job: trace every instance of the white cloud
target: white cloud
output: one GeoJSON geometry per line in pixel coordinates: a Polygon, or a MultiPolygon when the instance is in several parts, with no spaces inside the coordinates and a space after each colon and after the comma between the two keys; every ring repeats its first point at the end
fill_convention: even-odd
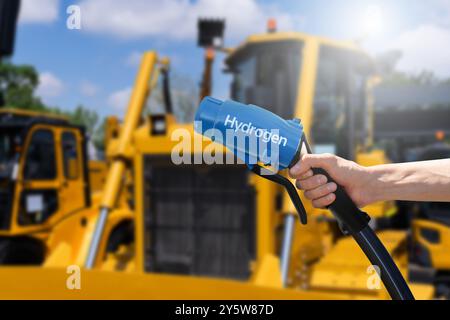
{"type": "Polygon", "coordinates": [[[118,112],[122,112],[127,108],[128,104],[131,94],[132,89],[131,87],[127,87],[127,88],[122,89],[112,93],[108,98],[108,104],[118,112]]]}
{"type": "Polygon", "coordinates": [[[242,35],[264,31],[267,19],[274,16],[278,21],[279,29],[292,30],[295,24],[301,20],[299,15],[298,20],[289,13],[283,12],[275,5],[266,5],[257,3],[256,0],[199,0],[195,2],[184,0],[130,0],[121,2],[110,0],[101,0],[93,1],[81,0],[80,4],[83,16],[83,28],[88,31],[118,36],[124,38],[130,38],[154,36],[168,37],[175,39],[191,39],[196,37],[197,17],[217,17],[226,19],[226,38],[241,39],[242,35]]]}
{"type": "Polygon", "coordinates": [[[59,0],[38,0],[40,1],[32,0],[22,0],[19,18],[19,22],[24,23],[50,23],[56,21],[58,17],[59,4],[59,0]]]}
{"type": "Polygon", "coordinates": [[[92,97],[96,95],[98,93],[99,89],[96,85],[88,81],[83,81],[80,86],[80,90],[81,94],[88,97],[92,97]]]}
{"type": "Polygon", "coordinates": [[[426,69],[434,72],[439,77],[450,77],[450,29],[430,24],[426,24],[405,32],[394,38],[386,44],[386,49],[400,49],[403,54],[398,66],[400,70],[412,72],[418,72],[426,69]]]}
{"type": "Polygon", "coordinates": [[[43,98],[56,97],[62,94],[64,90],[64,85],[62,81],[56,76],[50,72],[44,72],[39,75],[39,84],[36,91],[37,95],[43,98]]]}

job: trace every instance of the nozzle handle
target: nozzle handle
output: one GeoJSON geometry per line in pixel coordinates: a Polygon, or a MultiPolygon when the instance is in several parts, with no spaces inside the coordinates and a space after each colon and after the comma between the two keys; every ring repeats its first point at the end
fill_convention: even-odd
{"type": "MultiPolygon", "coordinates": [[[[329,182],[334,182],[337,186],[335,193],[336,197],[335,201],[326,208],[331,210],[336,218],[353,236],[367,227],[371,217],[358,208],[346,192],[344,188],[334,181],[330,175],[323,168],[312,168],[313,174],[316,175],[320,174],[325,176],[329,182]]],[[[305,147],[307,153],[311,154],[312,152],[311,148],[305,137],[303,137],[301,142],[305,147]]]]}
{"type": "Polygon", "coordinates": [[[334,202],[328,207],[333,213],[338,220],[346,227],[351,234],[355,234],[367,227],[370,220],[370,217],[364,212],[360,210],[346,192],[344,188],[335,182],[328,173],[324,169],[318,168],[313,168],[312,170],[315,175],[321,174],[327,177],[328,182],[332,182],[336,183],[337,187],[335,192],[336,198],[334,202]]]}

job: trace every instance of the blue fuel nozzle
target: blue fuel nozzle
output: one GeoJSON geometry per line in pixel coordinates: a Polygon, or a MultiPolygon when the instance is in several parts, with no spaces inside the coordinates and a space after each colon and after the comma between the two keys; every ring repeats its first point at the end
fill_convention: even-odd
{"type": "Polygon", "coordinates": [[[255,105],[248,105],[229,100],[223,101],[206,96],[202,101],[196,113],[194,125],[194,130],[216,142],[224,145],[246,164],[252,172],[262,177],[285,187],[299,215],[300,220],[303,224],[307,223],[306,211],[293,184],[285,177],[275,172],[290,167],[299,159],[303,135],[303,128],[299,120],[285,120],[271,112],[255,105]],[[258,163],[271,166],[272,170],[268,170],[258,163]]]}
{"type": "Polygon", "coordinates": [[[303,128],[299,120],[285,120],[270,111],[254,105],[248,105],[229,100],[223,101],[210,97],[205,97],[200,104],[195,117],[195,131],[210,138],[216,142],[221,143],[235,153],[237,157],[244,161],[247,165],[252,166],[259,162],[266,164],[281,170],[290,167],[298,159],[303,135],[303,128]]]}

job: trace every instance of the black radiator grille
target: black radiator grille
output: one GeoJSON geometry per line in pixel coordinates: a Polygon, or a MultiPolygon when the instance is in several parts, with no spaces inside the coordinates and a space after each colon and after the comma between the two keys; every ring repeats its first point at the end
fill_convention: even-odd
{"type": "Polygon", "coordinates": [[[170,159],[162,160],[154,157],[145,157],[145,195],[144,204],[145,216],[146,258],[146,271],[244,279],[249,276],[249,265],[255,254],[255,193],[253,187],[248,185],[248,174],[246,168],[241,166],[176,166],[170,164],[170,159]]]}

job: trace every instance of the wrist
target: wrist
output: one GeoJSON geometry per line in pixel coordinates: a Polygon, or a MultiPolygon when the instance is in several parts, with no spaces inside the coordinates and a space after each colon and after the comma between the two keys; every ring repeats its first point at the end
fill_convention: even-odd
{"type": "Polygon", "coordinates": [[[386,164],[374,166],[369,168],[371,177],[371,191],[374,202],[396,200],[402,199],[402,192],[404,192],[404,185],[408,184],[410,173],[406,168],[402,167],[397,164],[386,164]]]}
{"type": "Polygon", "coordinates": [[[383,165],[376,165],[378,166],[365,167],[364,169],[368,178],[365,182],[366,187],[365,188],[367,193],[366,195],[368,203],[372,203],[389,200],[389,191],[386,187],[386,183],[389,178],[389,174],[387,174],[387,168],[383,165]]]}

